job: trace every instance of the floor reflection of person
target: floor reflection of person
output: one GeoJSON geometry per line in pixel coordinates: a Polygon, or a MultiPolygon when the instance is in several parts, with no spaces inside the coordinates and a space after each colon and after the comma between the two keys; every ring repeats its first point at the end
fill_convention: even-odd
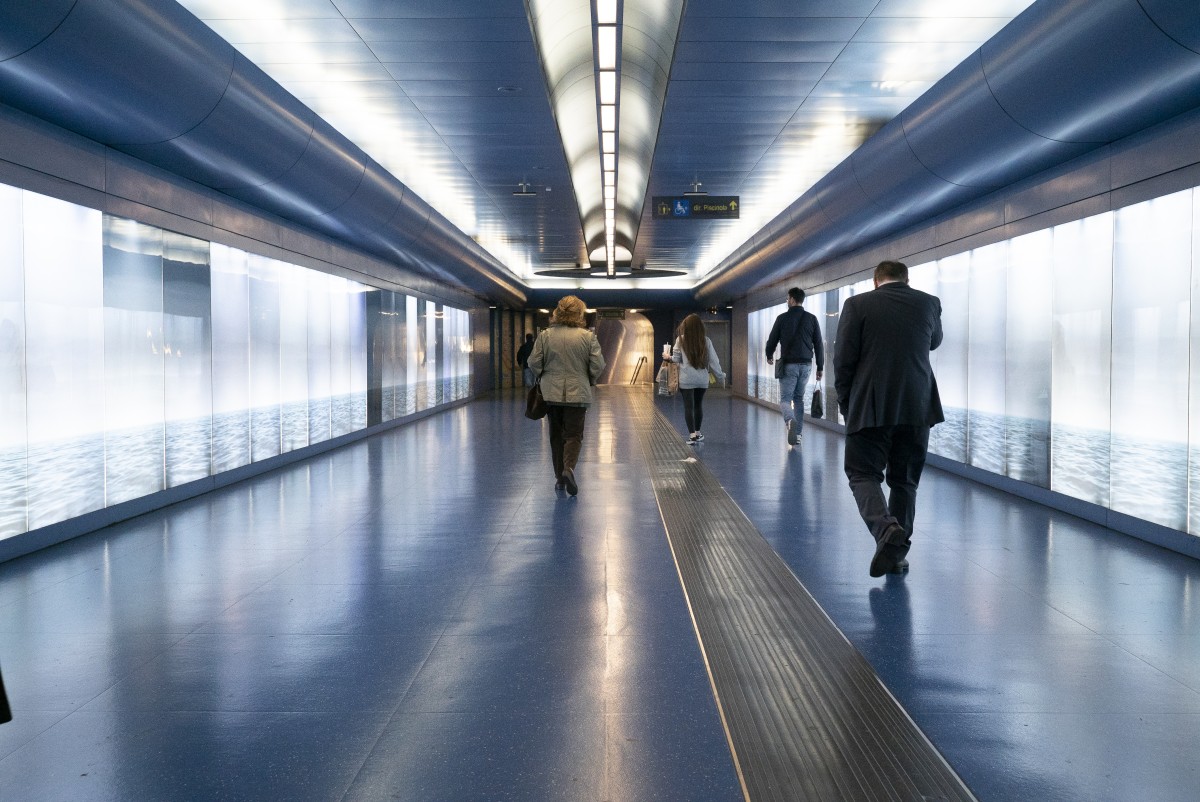
{"type": "Polygon", "coordinates": [[[536,376],[549,410],[547,415],[550,431],[550,442],[557,489],[565,488],[572,497],[579,491],[574,471],[580,454],[586,411],[593,398],[592,388],[605,366],[599,342],[594,333],[585,328],[586,307],[579,298],[569,295],[560,300],[552,315],[551,326],[536,339],[527,363],[536,376]]]}
{"type": "Polygon", "coordinates": [[[840,314],[835,353],[835,388],[840,410],[846,421],[844,468],[860,514],[877,543],[870,567],[870,576],[907,572],[918,484],[926,461],[930,427],[944,420],[939,393],[928,354],[942,343],[941,310],[939,298],[908,286],[908,267],[899,261],[882,261],[875,269],[873,291],[849,297],[840,314]],[[886,478],[890,494],[885,498],[881,484],[886,478]]]}

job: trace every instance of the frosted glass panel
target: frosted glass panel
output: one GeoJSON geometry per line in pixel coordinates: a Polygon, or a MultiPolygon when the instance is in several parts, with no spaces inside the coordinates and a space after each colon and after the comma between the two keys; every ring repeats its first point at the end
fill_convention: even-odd
{"type": "Polygon", "coordinates": [[[249,254],[215,243],[211,247],[211,275],[213,346],[212,352],[213,380],[213,472],[221,472],[250,463],[250,413],[249,254]]]}
{"type": "Polygon", "coordinates": [[[1188,388],[1192,225],[1191,190],[1122,209],[1116,213],[1116,241],[1114,254],[1111,500],[1112,509],[1179,529],[1186,527],[1187,503],[1188,388]]]}
{"type": "Polygon", "coordinates": [[[251,452],[252,460],[257,461],[281,453],[280,318],[280,283],[278,262],[252,254],[249,258],[251,452]]]}
{"type": "Polygon", "coordinates": [[[307,271],[309,277],[307,301],[308,331],[308,406],[310,442],[315,443],[330,439],[331,435],[331,317],[330,305],[331,277],[323,273],[307,271]]]}
{"type": "Polygon", "coordinates": [[[311,272],[300,267],[279,263],[278,268],[280,295],[280,406],[282,451],[288,452],[308,445],[308,396],[309,388],[308,365],[308,285],[311,272]]]}
{"type": "Polygon", "coordinates": [[[166,464],[167,486],[174,486],[205,477],[212,472],[212,433],[213,405],[211,337],[211,291],[208,242],[165,231],[163,242],[164,317],[163,325],[166,372],[165,404],[166,408],[166,464]]]}
{"type": "Polygon", "coordinates": [[[27,481],[26,451],[27,445],[25,359],[25,337],[22,191],[0,185],[0,540],[28,529],[26,501],[27,481]]]}
{"type": "Polygon", "coordinates": [[[1051,343],[1053,369],[1051,421],[1052,465],[1052,490],[1107,507],[1109,501],[1109,447],[1112,340],[1113,233],[1114,215],[1109,213],[1055,227],[1053,235],[1054,316],[1051,343]]]}
{"type": "Polygon", "coordinates": [[[1188,531],[1193,534],[1200,534],[1200,190],[1193,190],[1193,236],[1191,274],[1190,366],[1189,445],[1189,498],[1188,531]]]}
{"type": "Polygon", "coordinates": [[[103,234],[101,213],[26,191],[23,201],[26,335],[29,509],[29,527],[40,527],[104,507],[104,404],[94,402],[104,394],[103,234]]]}
{"type": "Polygon", "coordinates": [[[940,299],[942,314],[943,343],[930,354],[943,407],[945,421],[932,428],[930,438],[930,452],[962,462],[967,462],[968,357],[970,296],[969,289],[971,254],[967,252],[938,260],[937,265],[937,282],[935,294],[940,299]]]}
{"type": "MultiPolygon", "coordinates": [[[[367,427],[367,378],[379,354],[368,354],[367,297],[384,293],[350,281],[0,184],[0,539],[206,477],[367,427]]],[[[471,383],[470,315],[465,311],[387,291],[391,303],[384,365],[393,385],[392,414],[468,396],[471,383]]]]}
{"type": "Polygon", "coordinates": [[[1005,438],[1007,475],[1043,487],[1050,487],[1050,471],[1051,350],[1046,346],[1050,343],[1053,324],[1052,231],[1047,229],[1010,240],[1009,256],[1005,366],[1005,438]]]}
{"type": "Polygon", "coordinates": [[[165,483],[165,377],[163,324],[163,230],[105,215],[103,261],[104,335],[105,484],[107,504],[114,504],[164,489],[165,483]]]}
{"type": "Polygon", "coordinates": [[[1005,366],[1007,291],[1007,243],[1000,243],[972,251],[969,283],[970,313],[968,324],[969,369],[968,378],[968,453],[970,464],[1003,475],[1005,468],[1005,366]]]}
{"type": "Polygon", "coordinates": [[[367,393],[368,383],[366,327],[367,323],[366,306],[366,287],[355,282],[347,282],[350,362],[350,378],[351,406],[349,412],[351,431],[367,428],[367,393]]]}

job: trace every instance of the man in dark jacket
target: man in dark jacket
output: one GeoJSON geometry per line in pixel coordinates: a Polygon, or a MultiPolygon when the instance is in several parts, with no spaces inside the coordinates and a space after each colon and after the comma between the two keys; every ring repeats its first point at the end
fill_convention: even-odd
{"type": "Polygon", "coordinates": [[[783,346],[775,373],[780,382],[780,407],[787,430],[787,441],[792,447],[802,442],[803,411],[803,394],[812,369],[812,362],[815,354],[818,383],[822,379],[824,362],[823,344],[817,318],[802,308],[805,292],[797,286],[788,290],[787,311],[777,317],[766,343],[767,364],[774,364],[774,353],[777,346],[783,346]]]}
{"type": "Polygon", "coordinates": [[[527,365],[528,359],[533,350],[535,339],[535,335],[528,332],[525,336],[525,341],[519,349],[516,355],[516,361],[518,365],[522,370],[524,386],[530,387],[535,383],[535,378],[533,372],[527,365]]]}
{"type": "Polygon", "coordinates": [[[877,543],[870,569],[871,576],[905,572],[913,527],[917,486],[926,460],[930,426],[945,420],[929,355],[942,341],[939,298],[909,287],[907,266],[897,261],[880,262],[874,273],[875,290],[848,298],[841,312],[834,358],[836,395],[846,426],[844,468],[861,515],[877,543]],[[885,471],[890,494],[885,498],[882,489],[885,471]]]}

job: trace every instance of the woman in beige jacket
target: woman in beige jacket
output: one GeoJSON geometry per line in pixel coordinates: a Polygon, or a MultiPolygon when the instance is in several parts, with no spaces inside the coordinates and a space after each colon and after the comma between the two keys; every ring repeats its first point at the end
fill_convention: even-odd
{"type": "Polygon", "coordinates": [[[527,363],[537,378],[543,395],[549,407],[550,441],[557,488],[565,488],[573,497],[579,491],[574,473],[581,447],[586,410],[593,398],[592,387],[606,365],[596,336],[585,328],[585,305],[576,296],[566,296],[560,300],[551,317],[551,326],[538,337],[527,363]]]}

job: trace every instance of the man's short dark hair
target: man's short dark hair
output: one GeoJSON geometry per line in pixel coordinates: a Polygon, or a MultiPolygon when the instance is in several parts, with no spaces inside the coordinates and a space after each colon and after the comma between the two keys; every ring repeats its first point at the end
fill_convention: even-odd
{"type": "Polygon", "coordinates": [[[534,340],[535,336],[535,335],[531,333],[527,333],[525,337],[526,341],[530,341],[534,340]]]}
{"type": "Polygon", "coordinates": [[[874,277],[876,281],[908,281],[908,268],[904,263],[897,261],[882,261],[877,266],[874,273],[874,277]]]}
{"type": "Polygon", "coordinates": [[[806,296],[805,291],[798,287],[793,287],[788,290],[788,295],[797,305],[802,304],[806,296]]]}

